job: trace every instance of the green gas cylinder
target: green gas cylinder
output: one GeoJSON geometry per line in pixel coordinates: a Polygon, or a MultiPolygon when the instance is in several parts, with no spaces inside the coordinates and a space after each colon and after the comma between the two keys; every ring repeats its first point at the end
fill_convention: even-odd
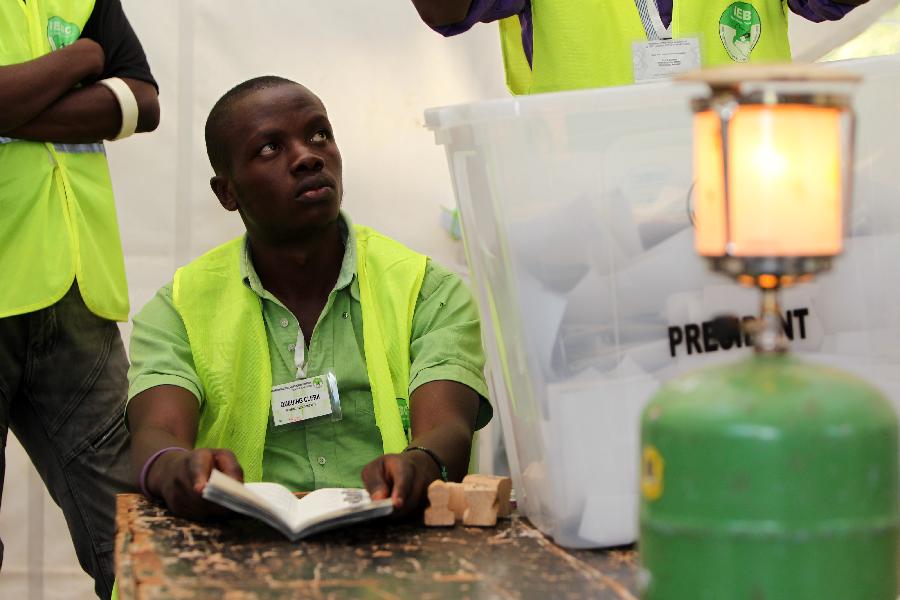
{"type": "Polygon", "coordinates": [[[873,386],[838,370],[804,363],[786,354],[759,354],[737,363],[706,369],[674,380],[660,390],[642,415],[642,460],[640,528],[641,580],[644,600],[893,600],[897,598],[898,542],[898,423],[891,405],[873,386]]]}

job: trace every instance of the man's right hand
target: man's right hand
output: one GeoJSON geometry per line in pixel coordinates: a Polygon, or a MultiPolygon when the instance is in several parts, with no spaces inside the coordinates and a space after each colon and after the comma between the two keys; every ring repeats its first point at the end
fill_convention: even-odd
{"type": "Polygon", "coordinates": [[[86,63],[89,75],[85,79],[94,79],[98,78],[102,75],[105,63],[105,53],[102,47],[96,41],[86,38],[80,38],[70,45],[73,51],[79,52],[79,58],[86,63]]]}
{"type": "Polygon", "coordinates": [[[202,492],[214,468],[243,483],[243,471],[232,451],[225,449],[200,448],[185,452],[173,451],[166,452],[153,463],[147,477],[150,491],[163,498],[169,509],[178,516],[198,520],[227,516],[231,512],[202,498],[202,492]]]}

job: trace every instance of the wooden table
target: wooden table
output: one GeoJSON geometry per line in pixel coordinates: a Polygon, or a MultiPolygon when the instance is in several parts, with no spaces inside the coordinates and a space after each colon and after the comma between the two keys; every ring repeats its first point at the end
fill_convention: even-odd
{"type": "Polygon", "coordinates": [[[203,525],[175,517],[165,509],[134,493],[118,496],[116,554],[117,574],[121,599],[219,598],[237,600],[311,597],[392,599],[488,598],[636,600],[637,553],[631,548],[604,550],[566,550],[555,545],[521,517],[499,521],[497,528],[426,528],[418,524],[382,520],[329,532],[293,543],[258,521],[242,518],[203,525]]]}

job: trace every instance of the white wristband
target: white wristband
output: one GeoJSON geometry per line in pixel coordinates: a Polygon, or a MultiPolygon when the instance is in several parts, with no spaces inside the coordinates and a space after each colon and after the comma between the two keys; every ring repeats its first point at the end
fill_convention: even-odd
{"type": "Polygon", "coordinates": [[[114,140],[119,140],[130,136],[136,132],[139,111],[137,102],[135,97],[129,86],[121,79],[116,77],[101,80],[96,82],[106,87],[113,93],[119,105],[122,117],[121,126],[119,131],[114,140]]]}

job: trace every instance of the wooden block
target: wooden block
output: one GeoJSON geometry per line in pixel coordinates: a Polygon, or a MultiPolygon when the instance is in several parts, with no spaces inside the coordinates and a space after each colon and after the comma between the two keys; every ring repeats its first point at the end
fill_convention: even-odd
{"type": "Polygon", "coordinates": [[[497,494],[495,488],[487,487],[472,483],[463,483],[467,507],[463,516],[463,524],[467,526],[491,527],[496,525],[497,517],[497,494]]]}
{"type": "Polygon", "coordinates": [[[512,486],[510,477],[479,474],[470,474],[464,478],[463,483],[472,483],[497,489],[498,515],[499,518],[509,518],[511,513],[511,508],[510,499],[512,486]]]}
{"type": "Polygon", "coordinates": [[[456,518],[454,513],[448,509],[444,508],[438,508],[428,507],[424,513],[424,525],[432,527],[450,527],[454,526],[456,522],[456,518]]]}
{"type": "Polygon", "coordinates": [[[427,490],[427,494],[429,501],[429,506],[424,513],[424,522],[426,526],[453,526],[456,521],[456,516],[448,507],[450,496],[450,489],[448,484],[440,480],[436,480],[430,484],[427,490]]]}
{"type": "Polygon", "coordinates": [[[463,488],[463,484],[454,482],[448,482],[444,484],[448,487],[450,495],[449,500],[448,507],[455,515],[457,520],[462,520],[466,507],[466,502],[465,493],[463,488]]]}
{"type": "Polygon", "coordinates": [[[434,480],[427,489],[427,495],[429,502],[429,506],[434,507],[447,508],[450,497],[450,491],[449,484],[440,480],[434,480]]]}

